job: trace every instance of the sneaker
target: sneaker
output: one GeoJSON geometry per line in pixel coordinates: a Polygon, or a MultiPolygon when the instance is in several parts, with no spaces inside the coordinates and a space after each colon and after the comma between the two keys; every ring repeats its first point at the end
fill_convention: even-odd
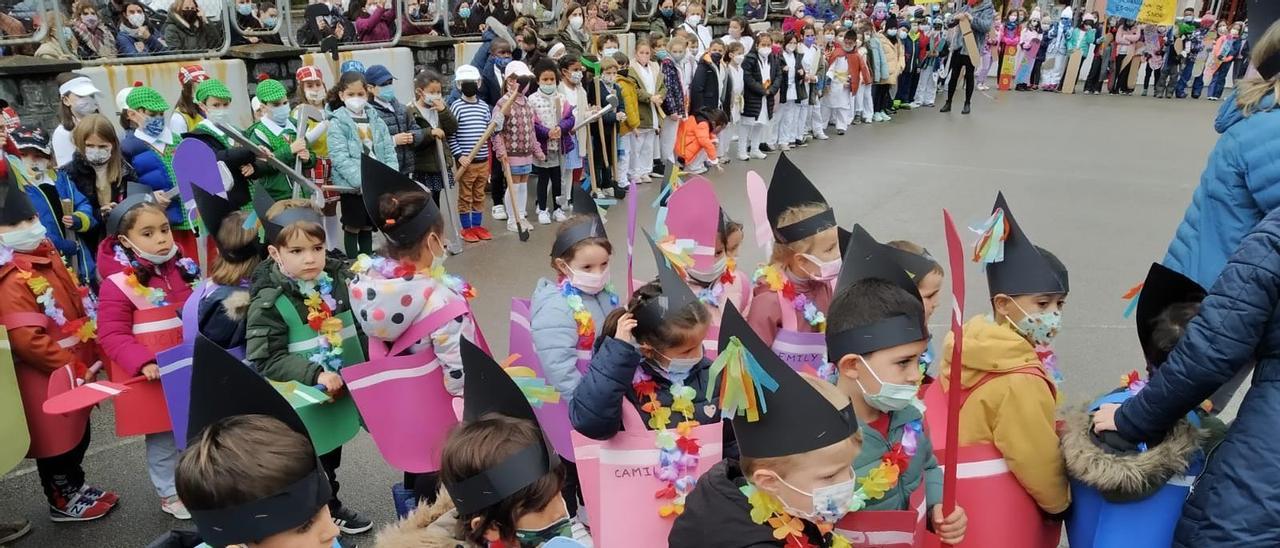
{"type": "Polygon", "coordinates": [[[0,545],[5,545],[10,542],[22,537],[31,531],[31,524],[29,520],[24,519],[20,521],[8,522],[0,522],[0,545]]]}
{"type": "Polygon", "coordinates": [[[101,501],[114,506],[119,500],[119,496],[115,493],[98,489],[87,484],[83,484],[79,491],[81,494],[92,499],[101,501]]]}
{"type": "Polygon", "coordinates": [[[821,131],[816,133],[814,137],[818,140],[828,140],[829,136],[824,132],[821,131]]]}
{"type": "Polygon", "coordinates": [[[837,135],[842,136],[846,134],[846,130],[844,129],[838,129],[837,131],[837,135]]]}
{"type": "Polygon", "coordinates": [[[538,223],[542,225],[547,225],[551,223],[551,218],[549,213],[545,210],[539,209],[537,212],[538,223]]]}
{"type": "Polygon", "coordinates": [[[191,516],[184,504],[179,499],[176,495],[168,497],[161,498],[161,510],[179,520],[190,520],[191,516]]]}
{"type": "Polygon", "coordinates": [[[707,172],[707,168],[704,164],[699,166],[685,169],[684,173],[690,175],[699,175],[703,174],[707,172]]]}
{"type": "Polygon", "coordinates": [[[460,231],[460,236],[464,242],[469,243],[475,243],[480,241],[480,239],[475,233],[473,228],[465,228],[460,231]]]}
{"type": "Polygon", "coordinates": [[[491,214],[492,218],[496,220],[507,220],[508,216],[504,205],[497,205],[492,207],[491,214]]]}
{"type": "Polygon", "coordinates": [[[562,222],[568,219],[568,215],[561,209],[557,208],[552,214],[552,219],[557,222],[562,222]]]}
{"type": "Polygon", "coordinates": [[[775,151],[775,149],[767,144],[763,143],[759,145],[759,150],[767,154],[775,151]]]}
{"type": "Polygon", "coordinates": [[[917,101],[913,101],[907,105],[909,109],[914,109],[922,107],[922,103],[917,101]]]}
{"type": "Polygon", "coordinates": [[[491,240],[492,236],[491,232],[483,226],[472,227],[473,235],[482,240],[491,240]]]}
{"type": "Polygon", "coordinates": [[[803,140],[798,140],[793,143],[793,148],[796,148],[808,146],[807,142],[803,140]]]}
{"type": "Polygon", "coordinates": [[[748,155],[753,159],[766,159],[767,155],[759,150],[754,150],[748,155]]]}
{"type": "Polygon", "coordinates": [[[508,219],[506,223],[506,230],[509,232],[518,232],[518,228],[515,219],[508,219]]]}
{"type": "Polygon", "coordinates": [[[1207,101],[1215,102],[1219,100],[1219,98],[1218,97],[1210,96],[1206,98],[1209,100],[1207,101]]]}
{"type": "Polygon", "coordinates": [[[780,145],[780,150],[785,152],[786,151],[790,151],[792,148],[791,144],[787,143],[784,143],[780,145]]]}
{"type": "Polygon", "coordinates": [[[663,176],[663,174],[658,172],[651,172],[653,173],[649,173],[646,177],[652,180],[662,180],[663,176]]]}
{"type": "Polygon", "coordinates": [[[78,522],[95,520],[104,516],[112,510],[113,506],[99,500],[92,499],[77,492],[67,498],[60,493],[55,493],[54,501],[50,503],[50,519],[54,522],[78,522]]]}
{"type": "Polygon", "coordinates": [[[750,157],[746,154],[739,153],[736,157],[736,160],[746,162],[744,161],[749,161],[750,157]]]}
{"type": "Polygon", "coordinates": [[[344,506],[339,506],[337,509],[331,508],[331,516],[333,521],[338,527],[343,534],[353,535],[363,533],[372,529],[372,522],[362,517],[354,511],[344,506]]]}

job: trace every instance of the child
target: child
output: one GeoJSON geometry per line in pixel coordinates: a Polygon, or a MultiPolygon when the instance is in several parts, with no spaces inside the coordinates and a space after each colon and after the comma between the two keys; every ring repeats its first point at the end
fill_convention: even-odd
{"type": "Polygon", "coordinates": [[[720,163],[717,148],[719,142],[718,135],[728,124],[728,119],[723,110],[704,108],[693,113],[682,122],[678,142],[678,156],[688,173],[696,175],[707,172],[706,164],[708,163],[716,168],[718,172],[723,172],[723,167],[720,163]]]}
{"type": "Polygon", "coordinates": [[[619,302],[610,282],[609,268],[612,248],[594,202],[579,186],[573,189],[574,215],[558,227],[551,253],[551,266],[556,275],[554,279],[540,278],[532,295],[530,328],[533,344],[548,381],[566,401],[572,400],[576,389],[589,367],[593,347],[607,316],[617,308],[619,302]]]}
{"type": "MultiPolygon", "coordinates": [[[[124,162],[116,127],[106,116],[99,114],[86,116],[71,133],[75,154],[72,160],[61,169],[67,177],[87,200],[92,211],[93,227],[80,234],[81,241],[90,251],[90,256],[95,253],[104,235],[103,222],[108,211],[123,198],[126,184],[137,180],[131,166],[124,162]]],[[[96,284],[97,275],[91,275],[96,284]]]]}
{"type": "Polygon", "coordinates": [[[444,79],[437,73],[430,70],[421,70],[414,79],[415,101],[408,108],[416,123],[423,131],[423,137],[415,153],[415,162],[410,178],[426,187],[431,193],[432,200],[439,208],[441,195],[447,181],[453,186],[449,172],[451,165],[447,162],[451,155],[443,152],[443,147],[447,147],[446,139],[458,131],[458,123],[444,102],[443,89],[444,79]],[[445,164],[441,165],[442,158],[445,164]]]}
{"type": "Polygon", "coordinates": [[[859,94],[860,87],[870,80],[870,74],[857,45],[857,31],[848,30],[844,34],[829,56],[827,77],[831,80],[826,95],[823,99],[824,118],[829,119],[834,123],[838,135],[844,135],[849,125],[855,118],[855,96],[859,94]]]}
{"type": "Polygon", "coordinates": [[[750,139],[750,129],[743,119],[742,112],[745,87],[744,72],[742,67],[746,51],[740,42],[735,41],[728,45],[726,51],[726,101],[725,108],[730,120],[729,129],[729,138],[737,141],[737,147],[735,158],[740,161],[748,161],[749,157],[747,152],[750,139]]]}
{"type": "MultiPolygon", "coordinates": [[[[328,91],[325,85],[323,75],[318,68],[312,65],[305,65],[298,68],[295,74],[296,88],[296,104],[291,115],[291,121],[302,133],[307,143],[308,152],[312,159],[311,168],[303,170],[302,174],[310,178],[320,189],[332,185],[332,165],[329,157],[327,135],[329,126],[327,97],[328,91]]],[[[332,247],[339,244],[343,241],[341,225],[338,215],[337,207],[340,195],[331,191],[325,191],[323,213],[327,239],[332,247]]]]}
{"type": "MultiPolygon", "coordinates": [[[[825,381],[795,373],[759,339],[734,307],[725,312],[720,338],[720,352],[726,367],[742,373],[747,357],[756,362],[751,375],[755,385],[739,388],[762,399],[753,405],[734,405],[721,396],[722,415],[730,417],[742,459],[726,458],[704,473],[688,496],[683,513],[677,517],[669,537],[669,545],[738,548],[770,546],[808,546],[821,547],[850,546],[850,540],[832,528],[852,508],[859,488],[851,465],[859,455],[861,442],[850,398],[825,381]]],[[[718,382],[733,374],[727,369],[718,382]]]]}
{"type": "Polygon", "coordinates": [[[95,488],[86,483],[82,462],[90,441],[88,424],[90,409],[63,415],[45,414],[42,407],[48,396],[52,376],[69,372],[77,378],[85,378],[88,369],[97,359],[91,331],[84,337],[77,336],[81,329],[93,325],[91,301],[46,238],[46,231],[28,197],[18,186],[10,171],[0,195],[0,244],[12,252],[0,267],[0,313],[13,317],[23,315],[32,319],[27,322],[6,321],[8,336],[6,343],[11,348],[16,376],[31,442],[27,457],[34,458],[40,482],[49,505],[50,520],[57,522],[88,521],[104,517],[119,500],[118,495],[95,488]],[[52,297],[52,310],[61,314],[65,322],[60,325],[52,318],[45,318],[51,308],[37,302],[30,280],[46,280],[48,288],[44,294],[52,297]]]}
{"type": "Polygon", "coordinates": [[[416,166],[416,149],[424,141],[425,131],[418,126],[415,119],[396,97],[392,84],[395,79],[384,65],[370,65],[365,73],[369,86],[370,104],[386,125],[393,141],[400,171],[406,174],[412,173],[416,166]]]}
{"type": "MultiPolygon", "coordinates": [[[[342,367],[365,361],[363,335],[357,328],[350,306],[348,269],[340,260],[327,256],[320,213],[307,201],[298,199],[272,202],[268,194],[260,190],[254,197],[255,211],[264,228],[270,259],[256,270],[251,285],[252,297],[247,326],[246,356],[267,379],[279,382],[297,381],[308,386],[323,384],[329,396],[338,396],[344,384],[338,372],[342,367]],[[330,342],[335,337],[341,339],[339,343],[330,342]]],[[[338,484],[336,474],[343,450],[339,447],[319,457],[333,493],[327,504],[335,522],[345,534],[357,534],[371,529],[373,524],[337,499],[338,484]]]]}
{"type": "Polygon", "coordinates": [[[729,18],[727,34],[721,37],[720,41],[725,44],[726,48],[730,48],[733,43],[739,43],[744,51],[751,50],[754,46],[754,38],[750,35],[747,18],[740,15],[729,18]]]}
{"type": "Polygon", "coordinates": [[[750,158],[765,159],[764,144],[770,121],[770,112],[773,108],[773,97],[781,83],[779,75],[781,68],[773,57],[771,36],[766,32],[762,32],[757,35],[757,48],[751,50],[746,53],[743,60],[743,103],[741,117],[742,121],[749,129],[748,153],[750,158]]]}
{"type": "Polygon", "coordinates": [[[452,432],[443,450],[440,475],[448,493],[435,506],[422,508],[399,523],[378,535],[376,547],[437,546],[472,548],[503,546],[542,546],[556,538],[589,541],[585,529],[571,515],[560,492],[566,476],[561,462],[539,428],[538,420],[521,389],[494,360],[469,341],[463,341],[463,353],[467,382],[463,414],[465,422],[452,432]]]}
{"type": "Polygon", "coordinates": [[[180,135],[193,131],[198,124],[205,118],[204,113],[197,104],[198,100],[194,100],[195,88],[202,82],[210,78],[201,65],[194,64],[181,67],[178,73],[178,78],[181,88],[181,93],[173,112],[168,121],[168,127],[173,134],[180,135]]]}
{"type": "Polygon", "coordinates": [[[913,496],[922,488],[930,522],[945,544],[956,545],[964,538],[965,514],[960,506],[944,519],[941,503],[943,474],[931,445],[922,432],[923,412],[916,403],[917,386],[924,375],[916,365],[928,346],[927,316],[914,283],[894,256],[893,248],[878,243],[860,226],[855,224],[846,253],[846,260],[836,287],[837,295],[831,306],[826,340],[837,388],[851,398],[862,434],[862,452],[854,462],[855,473],[862,478],[893,470],[887,477],[896,478],[879,496],[864,496],[862,510],[914,510],[913,496]],[[894,461],[891,455],[904,455],[906,461],[894,461]]]}
{"type": "Polygon", "coordinates": [[[85,117],[99,112],[97,94],[101,93],[89,78],[68,72],[70,78],[59,86],[60,103],[59,108],[59,123],[55,128],[51,139],[53,152],[57,167],[61,168],[73,160],[75,150],[72,141],[72,131],[85,117]]]}
{"type": "MultiPolygon", "coordinates": [[[[360,188],[360,156],[367,153],[395,170],[400,168],[391,135],[384,121],[368,108],[369,96],[366,80],[362,72],[350,71],[343,73],[330,93],[330,123],[326,137],[333,169],[332,178],[333,185],[355,190],[360,188]]],[[[342,194],[340,200],[345,249],[348,256],[372,252],[372,226],[358,194],[342,194]]]]}
{"type": "Polygon", "coordinates": [[[492,144],[497,161],[502,162],[511,175],[507,195],[503,197],[508,215],[507,228],[508,232],[517,232],[519,228],[532,228],[526,219],[528,178],[532,172],[534,160],[545,161],[545,156],[538,142],[534,126],[535,115],[523,91],[532,87],[533,73],[522,61],[510,61],[504,71],[504,96],[494,108],[493,117],[503,119],[502,128],[494,134],[492,144]],[[503,114],[503,107],[510,98],[514,98],[507,113],[503,114]]]}
{"type": "Polygon", "coordinates": [[[740,245],[741,233],[733,237],[730,220],[725,217],[710,181],[703,179],[691,179],[672,192],[667,202],[665,221],[666,234],[660,247],[667,256],[677,258],[682,265],[680,272],[712,317],[712,325],[704,341],[704,348],[711,359],[715,359],[718,337],[718,329],[726,302],[732,302],[741,309],[746,309],[750,298],[748,286],[735,270],[736,260],[729,251],[730,238],[735,238],[740,245]],[[708,217],[706,212],[714,208],[721,213],[714,219],[708,217]]]}
{"type": "MultiPolygon", "coordinates": [[[[891,249],[890,254],[914,282],[917,291],[922,300],[926,321],[931,318],[939,303],[945,273],[941,265],[937,263],[925,248],[913,242],[902,240],[895,240],[884,244],[891,249]]],[[[923,385],[931,383],[937,375],[937,369],[935,365],[935,356],[932,350],[930,342],[920,357],[919,362],[923,385]]]]}
{"type": "MultiPolygon", "coordinates": [[[[614,170],[617,188],[628,188],[634,183],[639,183],[630,177],[631,156],[635,146],[633,135],[641,123],[640,104],[637,93],[638,83],[632,75],[631,61],[626,54],[619,51],[612,56],[616,73],[613,83],[618,99],[618,111],[624,115],[618,119],[617,130],[617,155],[614,170]]],[[[647,104],[646,110],[652,109],[647,104]]],[[[651,155],[647,160],[651,162],[651,155]]]]}
{"type": "Polygon", "coordinates": [[[167,410],[159,382],[160,372],[156,354],[182,342],[181,321],[173,321],[191,293],[191,285],[201,277],[194,260],[182,256],[174,240],[166,213],[142,185],[134,185],[123,202],[113,208],[107,219],[107,237],[99,248],[98,265],[103,281],[100,293],[98,337],[112,380],[117,383],[142,375],[150,382],[138,385],[116,400],[117,431],[120,435],[145,434],[148,471],[163,511],[179,519],[190,519],[190,515],[177,495],[173,480],[178,453],[168,420],[155,421],[155,416],[167,418],[167,410]]]}
{"type": "MultiPolygon", "coordinates": [[[[653,44],[640,39],[635,45],[635,57],[631,64],[629,76],[635,85],[638,107],[635,117],[636,128],[630,135],[628,145],[630,165],[628,169],[631,184],[646,183],[653,170],[653,159],[658,156],[658,132],[666,111],[667,79],[665,75],[665,62],[655,63],[652,59],[654,48],[653,44]]],[[[673,93],[682,93],[677,89],[673,93]]]]}
{"type": "Polygon", "coordinates": [[[65,171],[54,171],[51,166],[51,151],[46,133],[40,128],[23,126],[12,132],[10,137],[20,156],[22,169],[15,169],[20,186],[34,206],[47,237],[72,269],[81,285],[89,286],[95,276],[93,252],[78,235],[95,228],[97,224],[92,205],[70,180],[65,171]],[[71,203],[70,211],[63,204],[64,200],[71,203]]]}
{"type": "Polygon", "coordinates": [[[491,120],[492,108],[478,99],[480,72],[470,65],[463,65],[456,68],[454,80],[462,97],[449,105],[450,114],[457,120],[458,131],[448,137],[451,151],[458,166],[458,211],[461,228],[460,234],[463,240],[469,243],[492,239],[491,233],[483,226],[482,210],[485,197],[485,187],[490,177],[489,154],[489,142],[480,140],[491,120]],[[468,155],[474,150],[475,156],[468,155]]]}
{"type": "Polygon", "coordinates": [[[227,167],[233,178],[232,188],[227,189],[227,198],[238,207],[248,204],[250,200],[249,190],[250,184],[248,178],[256,175],[255,161],[258,151],[236,144],[217,124],[234,127],[233,114],[231,109],[232,97],[230,90],[220,80],[209,78],[196,85],[195,100],[203,109],[206,115],[185,137],[199,139],[215,151],[215,157],[227,167]]]}
{"type": "Polygon", "coordinates": [[[787,33],[783,43],[784,50],[780,58],[782,66],[782,76],[778,96],[778,115],[777,128],[781,150],[787,151],[802,144],[800,138],[803,131],[804,117],[807,112],[807,77],[803,63],[803,53],[798,50],[801,38],[797,32],[787,33]]]}
{"type": "MultiPolygon", "coordinates": [[[[872,88],[875,81],[877,63],[883,65],[883,56],[879,55],[880,49],[880,43],[866,30],[858,29],[856,43],[857,53],[867,70],[862,81],[855,94],[854,101],[854,118],[851,123],[855,125],[872,122],[875,114],[872,88]]],[[[851,77],[855,76],[851,72],[851,77]]]]}
{"type": "Polygon", "coordinates": [[[331,493],[323,468],[316,465],[315,451],[300,417],[275,389],[234,357],[204,338],[197,338],[192,367],[190,442],[179,463],[176,477],[179,496],[191,506],[200,538],[188,544],[206,546],[336,546],[340,532],[327,506],[331,493]]]}
{"type": "MultiPolygon", "coordinates": [[[[1172,544],[1175,527],[1191,487],[1203,467],[1206,453],[1212,451],[1225,435],[1226,426],[1206,409],[1195,409],[1158,439],[1139,446],[1112,432],[1093,433],[1093,413],[1113,408],[1142,391],[1148,382],[1133,371],[1123,376],[1121,386],[1104,394],[1086,407],[1067,414],[1062,442],[1067,474],[1071,478],[1072,514],[1067,527],[1069,541],[1076,546],[1114,547],[1125,546],[1162,546],[1172,544]],[[1142,524],[1143,535],[1135,536],[1123,529],[1104,525],[1116,519],[1142,524]]],[[[1188,324],[1198,313],[1206,292],[1199,284],[1157,263],[1151,265],[1136,304],[1136,321],[1149,379],[1155,376],[1184,333],[1188,324]]]]}
{"type": "MultiPolygon", "coordinates": [[[[610,168],[616,161],[616,128],[620,115],[625,119],[625,112],[620,112],[623,106],[619,102],[617,107],[606,112],[580,129],[580,133],[591,140],[586,142],[584,163],[588,170],[595,169],[588,176],[594,184],[598,198],[625,198],[625,188],[615,187],[615,178],[610,168]]],[[[593,56],[582,57],[584,63],[597,63],[599,73],[583,81],[580,88],[585,96],[590,114],[600,112],[608,103],[608,98],[616,94],[616,87],[605,80],[606,66],[612,74],[612,78],[616,81],[617,63],[610,57],[597,59],[593,56]]]]}
{"type": "Polygon", "coordinates": [[[675,30],[682,30],[688,33],[689,39],[689,55],[694,59],[700,59],[709,49],[713,41],[710,27],[704,24],[706,11],[705,6],[699,2],[692,2],[686,10],[684,22],[675,30]]]}
{"type": "Polygon", "coordinates": [[[725,48],[723,43],[716,41],[709,48],[697,61],[696,68],[691,81],[690,89],[689,112],[696,112],[703,109],[718,109],[723,107],[724,90],[722,84],[725,77],[723,60],[725,48]]]}
{"type": "Polygon", "coordinates": [[[575,430],[591,439],[608,440],[621,430],[621,405],[634,405],[651,429],[662,430],[686,421],[711,424],[721,421],[711,398],[717,388],[708,382],[711,362],[704,355],[703,342],[712,317],[650,239],[659,273],[658,279],[637,289],[628,304],[609,313],[601,330],[603,335],[570,404],[570,419],[575,430]],[[694,388],[695,392],[691,398],[680,397],[682,387],[694,388]]]}
{"type": "Polygon", "coordinates": [[[560,207],[561,183],[562,176],[561,165],[570,156],[576,156],[572,131],[576,119],[573,114],[574,106],[559,93],[559,70],[554,62],[544,58],[533,69],[537,84],[537,91],[528,96],[528,104],[535,113],[534,128],[543,157],[534,161],[533,172],[538,176],[535,201],[539,225],[565,221],[568,217],[560,207]]]}
{"type": "MultiPolygon", "coordinates": [[[[929,414],[929,433],[936,449],[947,450],[941,436],[946,429],[941,420],[959,420],[959,446],[971,447],[969,457],[962,456],[962,467],[968,458],[1004,458],[1009,471],[960,479],[958,504],[972,512],[972,526],[966,530],[967,540],[977,546],[1057,546],[1061,524],[1043,522],[1042,515],[1058,518],[1069,506],[1069,492],[1055,428],[1056,387],[1059,376],[1051,344],[1060,327],[1062,307],[1069,289],[1066,267],[1051,253],[1030,243],[1014,218],[1002,194],[998,195],[988,226],[1006,226],[1004,239],[984,234],[975,253],[985,264],[994,314],[977,316],[964,324],[966,356],[962,365],[962,386],[966,396],[958,417],[947,419],[945,414],[929,414]]],[[[944,397],[949,387],[952,335],[948,334],[941,356],[940,383],[925,393],[925,404],[932,409],[946,409],[944,397]]]]}
{"type": "Polygon", "coordinates": [[[834,214],[820,193],[790,159],[784,156],[778,161],[768,193],[766,211],[775,239],[771,261],[756,271],[752,302],[747,318],[763,341],[783,354],[783,360],[799,368],[810,362],[813,353],[821,353],[821,334],[825,327],[825,314],[832,298],[831,284],[840,272],[841,258],[834,214]],[[798,344],[809,347],[810,352],[798,352],[794,347],[798,344]],[[780,350],[791,346],[790,352],[780,350]]]}
{"type": "MultiPolygon", "coordinates": [[[[352,311],[372,343],[390,347],[410,332],[422,334],[403,353],[435,358],[443,370],[445,388],[453,396],[462,396],[464,383],[463,367],[459,346],[464,338],[476,340],[477,330],[467,302],[476,295],[469,283],[446,272],[444,262],[448,255],[444,238],[444,220],[439,209],[415,182],[367,157],[363,163],[362,194],[367,211],[387,240],[382,252],[376,256],[360,256],[350,270],[355,274],[351,282],[352,311]],[[462,314],[437,314],[447,308],[459,308],[462,314]]],[[[418,498],[434,504],[438,487],[435,475],[405,473],[404,485],[412,487],[418,498]]]]}
{"type": "Polygon", "coordinates": [[[177,186],[172,173],[172,159],[180,140],[179,135],[172,132],[166,123],[164,114],[170,107],[156,90],[138,85],[130,91],[127,101],[136,128],[122,139],[121,148],[125,159],[133,168],[140,183],[152,188],[159,206],[166,208],[174,241],[187,257],[198,256],[195,237],[181,201],[172,199],[166,195],[177,186]]]}
{"type": "MultiPolygon", "coordinates": [[[[946,53],[950,47],[947,34],[942,29],[943,22],[940,18],[935,17],[930,20],[930,29],[925,32],[921,45],[921,62],[917,89],[913,101],[913,108],[918,106],[933,107],[938,93],[937,80],[937,75],[944,73],[943,68],[946,53]]],[[[1059,61],[1053,70],[1061,72],[1066,61],[1063,55],[1063,60],[1059,61]]],[[[1057,79],[1049,79],[1053,86],[1057,85],[1057,79]]]]}
{"type": "Polygon", "coordinates": [[[820,97],[825,91],[823,76],[827,73],[826,58],[818,41],[817,29],[810,23],[803,28],[803,43],[797,50],[803,53],[801,64],[805,71],[806,76],[805,83],[807,99],[803,104],[801,119],[802,144],[810,138],[826,141],[829,137],[825,134],[826,123],[822,121],[820,97]]]}
{"type": "MultiPolygon", "coordinates": [[[[256,97],[260,105],[255,114],[258,121],[245,130],[249,139],[269,151],[278,160],[286,166],[293,166],[299,161],[304,169],[312,167],[312,160],[305,138],[298,135],[298,130],[290,119],[290,108],[285,87],[279,81],[265,78],[259,81],[256,87],[256,97]]],[[[265,163],[260,170],[256,170],[257,189],[267,191],[274,201],[295,197],[295,189],[286,175],[265,163]]],[[[310,195],[310,191],[300,194],[305,197],[310,195]]]]}
{"type": "Polygon", "coordinates": [[[197,289],[195,297],[198,301],[195,317],[186,317],[184,308],[184,322],[197,322],[199,333],[214,343],[238,356],[244,356],[246,340],[246,321],[250,297],[250,285],[253,273],[261,262],[265,250],[260,243],[256,226],[244,227],[249,214],[238,209],[229,201],[195,186],[193,192],[201,220],[213,238],[219,253],[210,267],[208,281],[197,289]]]}
{"type": "Polygon", "coordinates": [[[675,163],[674,150],[679,121],[686,115],[688,87],[692,75],[685,62],[688,41],[680,36],[672,36],[666,45],[667,59],[661,59],[661,70],[665,91],[661,93],[661,112],[667,116],[661,121],[659,150],[655,154],[664,162],[675,163]]]}

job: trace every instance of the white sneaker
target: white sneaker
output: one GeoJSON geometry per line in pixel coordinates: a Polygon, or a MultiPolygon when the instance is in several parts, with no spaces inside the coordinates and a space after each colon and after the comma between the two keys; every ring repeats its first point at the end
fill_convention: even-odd
{"type": "Polygon", "coordinates": [[[537,212],[538,223],[544,225],[550,224],[551,220],[550,214],[545,210],[539,209],[537,212]]]}
{"type": "Polygon", "coordinates": [[[912,101],[908,106],[912,109],[919,108],[922,104],[922,103],[912,101]]]}
{"type": "Polygon", "coordinates": [[[819,132],[815,134],[815,138],[819,140],[828,140],[829,136],[824,132],[819,132]]]}
{"type": "Polygon", "coordinates": [[[782,151],[788,151],[792,150],[792,145],[788,143],[784,143],[780,145],[779,149],[782,151]]]}
{"type": "Polygon", "coordinates": [[[507,220],[508,216],[504,205],[495,205],[491,210],[491,215],[493,219],[498,220],[507,220]]]}
{"type": "Polygon", "coordinates": [[[562,209],[557,208],[552,214],[553,220],[557,222],[561,222],[565,221],[568,217],[562,209]]]}
{"type": "Polygon", "coordinates": [[[175,496],[165,497],[161,499],[161,510],[179,520],[190,520],[191,516],[184,504],[179,499],[176,495],[175,496]]]}
{"type": "Polygon", "coordinates": [[[744,162],[749,160],[750,158],[749,156],[745,154],[739,153],[739,154],[735,156],[738,161],[742,161],[744,162]]]}
{"type": "Polygon", "coordinates": [[[654,172],[655,173],[650,173],[646,176],[650,179],[655,180],[662,180],[663,176],[663,174],[654,172]]]}
{"type": "Polygon", "coordinates": [[[768,155],[758,150],[753,150],[749,155],[750,158],[757,159],[766,159],[768,155]]]}
{"type": "Polygon", "coordinates": [[[518,232],[517,222],[513,219],[509,219],[506,223],[506,228],[508,232],[518,232]]]}

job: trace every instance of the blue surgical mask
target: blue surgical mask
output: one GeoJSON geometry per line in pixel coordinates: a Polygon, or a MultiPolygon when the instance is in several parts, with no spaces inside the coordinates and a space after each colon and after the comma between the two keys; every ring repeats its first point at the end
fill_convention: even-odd
{"type": "Polygon", "coordinates": [[[290,110],[288,104],[283,104],[271,108],[268,115],[272,122],[281,126],[285,125],[288,121],[290,110]]]}
{"type": "Polygon", "coordinates": [[[1023,318],[1014,323],[1015,329],[1032,343],[1036,345],[1050,345],[1061,329],[1062,316],[1060,311],[1044,312],[1033,314],[1028,313],[1015,301],[1010,301],[1024,313],[1023,318]]]}
{"type": "Polygon", "coordinates": [[[693,358],[672,358],[655,350],[654,352],[668,360],[668,364],[664,368],[673,381],[679,379],[685,378],[691,371],[695,367],[703,360],[703,354],[693,358]]]}
{"type": "Polygon", "coordinates": [[[261,21],[265,28],[271,29],[275,27],[277,23],[277,19],[274,17],[264,17],[261,21]]]}
{"type": "Polygon", "coordinates": [[[395,93],[393,88],[389,86],[384,86],[379,89],[378,96],[385,101],[390,102],[395,101],[396,98],[395,93]]]}
{"type": "Polygon", "coordinates": [[[495,67],[501,70],[505,68],[513,59],[509,57],[494,57],[494,63],[495,67]]]}
{"type": "Polygon", "coordinates": [[[142,129],[143,129],[144,133],[153,138],[156,138],[162,135],[166,126],[166,121],[164,115],[156,115],[148,118],[142,129]]]}
{"type": "Polygon", "coordinates": [[[669,58],[669,52],[665,50],[658,50],[656,53],[657,58],[661,61],[663,61],[669,58]]]}
{"type": "Polygon", "coordinates": [[[810,492],[802,490],[785,481],[781,477],[777,478],[783,485],[800,494],[811,497],[812,508],[808,510],[793,508],[783,500],[783,505],[789,513],[815,523],[834,523],[840,520],[849,510],[857,489],[856,478],[856,473],[851,470],[851,478],[845,482],[819,487],[810,492]]]}
{"type": "Polygon", "coordinates": [[[862,357],[858,355],[858,358],[870,373],[879,383],[881,387],[878,393],[874,394],[869,393],[862,384],[860,380],[855,381],[862,391],[864,400],[874,408],[884,412],[892,412],[904,409],[916,399],[918,391],[916,386],[902,384],[888,383],[880,379],[873,369],[862,357]]]}
{"type": "Polygon", "coordinates": [[[659,10],[664,17],[672,17],[675,11],[671,8],[663,8],[659,10]]]}
{"type": "Polygon", "coordinates": [[[246,16],[251,15],[253,6],[252,4],[237,4],[236,9],[238,14],[246,16]]]}
{"type": "Polygon", "coordinates": [[[459,8],[458,12],[460,17],[465,19],[470,17],[471,13],[470,8],[465,8],[459,8]]]}

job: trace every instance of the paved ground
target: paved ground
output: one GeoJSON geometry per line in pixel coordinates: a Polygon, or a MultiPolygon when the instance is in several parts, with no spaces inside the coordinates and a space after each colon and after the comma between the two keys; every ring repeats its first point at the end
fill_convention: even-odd
{"type": "MultiPolygon", "coordinates": [[[[1216,104],[1143,98],[1064,96],[1036,93],[993,94],[975,99],[975,115],[941,115],[930,109],[903,113],[891,124],[855,127],[848,135],[800,149],[793,156],[831,201],[843,226],[859,222],[880,239],[911,239],[945,255],[940,208],[948,207],[959,223],[972,224],[986,217],[997,190],[1003,189],[1020,223],[1035,242],[1055,252],[1070,267],[1072,288],[1058,349],[1066,379],[1066,400],[1077,403],[1115,385],[1122,373],[1142,366],[1132,323],[1122,317],[1121,294],[1143,277],[1150,262],[1161,258],[1216,138],[1211,125],[1216,104]]],[[[162,514],[145,472],[141,438],[115,439],[109,407],[94,415],[94,438],[86,464],[92,483],[121,493],[122,503],[108,518],[89,524],[50,524],[31,460],[0,480],[0,519],[21,516],[32,520],[35,530],[16,547],[84,546],[139,547],[169,528],[185,526],[162,514]]],[[[555,228],[539,227],[527,244],[500,230],[497,239],[449,259],[449,269],[468,278],[480,290],[475,306],[489,340],[503,349],[510,297],[528,297],[538,276],[549,274],[547,255],[555,228]]],[[[388,489],[400,476],[381,461],[368,437],[362,436],[349,445],[339,477],[345,502],[383,525],[394,518],[388,489]]],[[[743,186],[745,170],[758,170],[768,181],[774,159],[735,163],[714,178],[726,210],[746,220],[743,186]]],[[[968,270],[969,315],[984,311],[985,277],[976,269],[968,270]]],[[[641,226],[652,224],[655,184],[641,186],[641,226]]],[[[609,229],[616,243],[625,241],[625,212],[610,214],[609,229]]],[[[638,273],[652,274],[652,260],[645,250],[637,258],[638,273]]],[[[614,279],[622,284],[626,255],[615,255],[614,279]]],[[[931,320],[937,333],[946,328],[948,305],[931,320]]],[[[759,251],[744,245],[744,265],[762,258],[759,251]]],[[[346,540],[371,545],[372,534],[346,540]]]]}

